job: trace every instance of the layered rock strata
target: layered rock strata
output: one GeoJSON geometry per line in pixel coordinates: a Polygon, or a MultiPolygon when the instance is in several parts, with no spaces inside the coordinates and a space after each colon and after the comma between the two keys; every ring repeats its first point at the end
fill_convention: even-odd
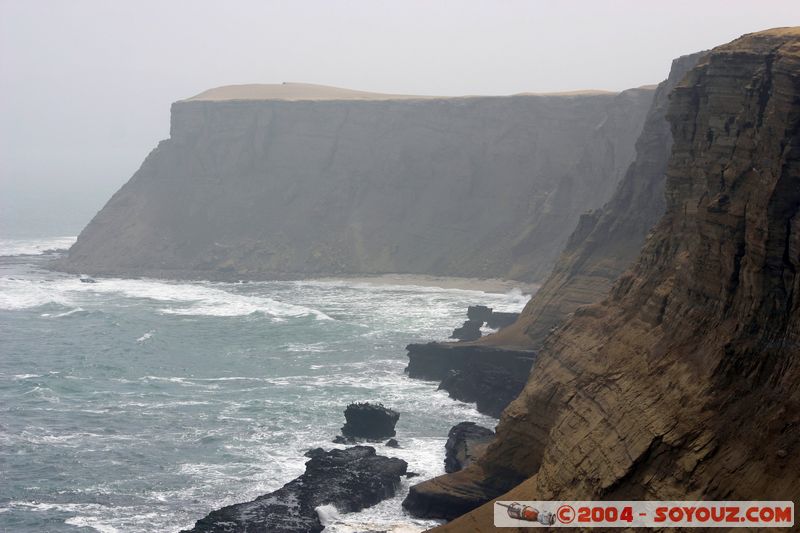
{"type": "Polygon", "coordinates": [[[289,84],[285,86],[223,89],[173,104],[170,138],[161,142],[132,177],[85,228],[58,268],[92,274],[218,279],[276,279],[328,275],[400,273],[538,280],[548,273],[580,214],[607,201],[634,156],[634,145],[654,93],[651,88],[632,89],[618,94],[522,95],[503,97],[428,98],[370,94],[289,84]]]}
{"type": "MultiPolygon", "coordinates": [[[[800,90],[800,28],[783,28],[748,35],[711,51],[673,91],[668,113],[674,144],[667,171],[666,212],[645,245],[632,270],[620,277],[604,302],[582,307],[544,342],[525,390],[502,414],[495,441],[478,462],[437,482],[449,496],[468,495],[474,504],[494,498],[533,500],[569,499],[794,500],[800,498],[800,383],[800,90]]],[[[493,531],[490,503],[444,526],[441,531],[493,531]]]]}
{"type": "Polygon", "coordinates": [[[533,350],[476,346],[463,343],[438,343],[433,342],[425,344],[411,344],[407,346],[409,361],[406,371],[411,378],[439,381],[439,388],[448,392],[449,396],[460,401],[476,403],[476,408],[482,413],[498,417],[504,408],[522,391],[536,355],[533,350]]]}

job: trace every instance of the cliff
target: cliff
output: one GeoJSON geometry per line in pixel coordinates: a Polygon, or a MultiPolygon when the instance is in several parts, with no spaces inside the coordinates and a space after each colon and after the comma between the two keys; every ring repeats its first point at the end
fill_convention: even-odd
{"type": "Polygon", "coordinates": [[[601,208],[581,216],[554,268],[544,283],[524,309],[519,320],[513,326],[482,340],[481,344],[528,346],[538,348],[551,330],[580,306],[600,301],[609,291],[613,282],[632,265],[639,253],[647,235],[664,213],[664,187],[665,175],[672,144],[672,137],[666,115],[669,96],[673,89],[706,52],[701,52],[674,59],[667,79],[658,85],[641,134],[636,142],[636,157],[609,201],[601,208]]]}
{"type": "Polygon", "coordinates": [[[634,144],[655,91],[645,87],[616,94],[520,95],[505,97],[418,97],[374,94],[290,83],[284,86],[238,86],[213,90],[172,105],[171,135],[148,156],[141,167],[85,228],[66,258],[56,266],[69,271],[99,274],[221,278],[277,278],[332,274],[407,273],[538,280],[549,271],[581,213],[599,206],[609,198],[634,156],[634,144]]]}
{"type": "MultiPolygon", "coordinates": [[[[544,341],[524,390],[502,415],[496,439],[478,463],[450,476],[449,497],[475,503],[502,495],[501,499],[661,499],[796,500],[800,497],[800,364],[800,146],[800,28],[786,28],[751,34],[711,51],[673,91],[668,113],[674,144],[667,172],[665,212],[631,270],[620,277],[604,302],[582,307],[544,341]]],[[[485,505],[439,529],[443,531],[493,531],[491,505],[485,505]]]]}
{"type": "Polygon", "coordinates": [[[664,180],[672,143],[672,137],[666,115],[670,92],[706,52],[679,57],[673,63],[668,78],[658,85],[642,131],[636,143],[636,157],[610,200],[602,208],[582,216],[551,274],[529,302],[516,322],[496,333],[473,342],[413,344],[408,346],[409,365],[407,370],[411,377],[440,380],[440,389],[447,390],[451,397],[465,401],[477,401],[477,409],[496,418],[524,387],[535,353],[549,332],[580,306],[602,300],[608,292],[614,280],[633,264],[648,233],[664,212],[664,180]],[[437,365],[438,372],[424,372],[417,369],[437,365]],[[527,368],[518,362],[527,362],[527,368]]]}
{"type": "Polygon", "coordinates": [[[438,343],[432,342],[425,344],[411,344],[407,346],[409,361],[406,371],[410,378],[439,381],[439,389],[447,391],[450,397],[465,402],[475,402],[477,411],[496,418],[523,389],[535,357],[535,351],[528,350],[478,346],[466,343],[438,343]]]}

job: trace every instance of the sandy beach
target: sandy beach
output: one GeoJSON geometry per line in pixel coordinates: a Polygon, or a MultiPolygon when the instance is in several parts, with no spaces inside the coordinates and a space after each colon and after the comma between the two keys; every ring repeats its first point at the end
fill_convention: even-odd
{"type": "Polygon", "coordinates": [[[313,278],[317,281],[343,281],[359,283],[366,283],[388,285],[400,285],[434,287],[450,289],[472,290],[493,293],[506,293],[514,289],[518,289],[525,294],[534,294],[541,285],[525,282],[491,278],[472,278],[448,277],[407,274],[384,274],[371,276],[335,277],[313,278]]]}

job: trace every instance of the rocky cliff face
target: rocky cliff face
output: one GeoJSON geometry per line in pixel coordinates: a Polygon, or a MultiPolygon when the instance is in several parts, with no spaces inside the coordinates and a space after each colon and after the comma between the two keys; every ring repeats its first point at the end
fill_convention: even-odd
{"type": "Polygon", "coordinates": [[[664,181],[672,143],[672,137],[666,115],[669,96],[673,89],[706,52],[702,52],[674,59],[668,78],[658,86],[641,134],[636,143],[636,158],[627,171],[612,197],[602,208],[582,215],[550,275],[528,304],[515,325],[482,341],[487,344],[500,344],[539,347],[552,328],[559,324],[580,306],[600,301],[608,292],[612,284],[636,259],[648,233],[664,213],[664,181]]]}
{"type": "MultiPolygon", "coordinates": [[[[488,499],[512,488],[502,499],[664,499],[797,500],[800,496],[800,364],[800,87],[800,27],[751,34],[711,51],[674,91],[668,112],[674,143],[667,174],[666,211],[631,271],[616,281],[607,301],[582,308],[544,342],[525,389],[502,415],[495,442],[479,462],[451,476],[459,494],[488,499]]],[[[492,506],[486,505],[441,528],[445,531],[492,531],[492,506]]]]}
{"type": "Polygon", "coordinates": [[[477,410],[482,413],[497,417],[522,391],[535,358],[535,352],[531,350],[514,349],[506,350],[500,347],[486,347],[473,345],[466,343],[440,343],[433,342],[425,344],[411,344],[407,346],[409,361],[406,371],[410,378],[440,381],[439,389],[447,391],[450,397],[465,402],[475,402],[477,410]]]}
{"type": "MultiPolygon", "coordinates": [[[[706,52],[676,58],[666,80],[659,85],[640,136],[636,143],[636,158],[629,168],[610,201],[600,209],[581,217],[553,271],[528,304],[517,321],[499,332],[469,344],[433,343],[409,346],[409,375],[416,378],[441,380],[440,388],[447,390],[453,398],[477,402],[478,410],[497,417],[519,393],[527,380],[529,369],[507,361],[525,361],[532,365],[535,353],[548,333],[579,307],[603,299],[614,281],[636,259],[647,234],[664,212],[664,185],[666,169],[672,143],[672,137],[666,115],[669,96],[672,90],[706,52]],[[438,373],[419,371],[422,366],[437,366],[438,373]]],[[[479,339],[481,323],[471,318],[453,335],[468,341],[479,339]]]]}
{"type": "Polygon", "coordinates": [[[132,179],[118,191],[87,227],[60,266],[67,270],[98,274],[147,274],[167,277],[256,278],[359,273],[398,273],[504,277],[535,281],[548,272],[581,213],[607,200],[630,163],[654,90],[637,88],[618,94],[583,94],[563,96],[521,95],[509,97],[413,98],[347,92],[299,91],[293,98],[291,88],[278,91],[248,90],[213,92],[173,104],[171,135],[152,152],[132,179]]]}

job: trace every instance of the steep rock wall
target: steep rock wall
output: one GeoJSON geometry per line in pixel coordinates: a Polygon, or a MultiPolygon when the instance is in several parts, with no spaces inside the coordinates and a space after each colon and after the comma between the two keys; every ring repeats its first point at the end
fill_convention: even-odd
{"type": "Polygon", "coordinates": [[[443,98],[392,97],[361,99],[358,93],[344,95],[353,99],[247,100],[196,99],[173,103],[171,135],[149,155],[138,172],[113,197],[84,230],[60,268],[95,274],[144,274],[168,277],[275,278],[326,274],[397,273],[503,277],[534,281],[547,274],[580,214],[607,201],[629,164],[654,91],[645,87],[616,94],[443,98]]]}
{"type": "Polygon", "coordinates": [[[612,197],[602,208],[582,215],[550,275],[526,306],[517,322],[499,333],[483,339],[480,344],[493,345],[507,345],[539,347],[549,332],[580,306],[600,301],[609,291],[613,282],[635,261],[647,235],[664,213],[664,184],[667,164],[671,150],[672,138],[666,115],[669,96],[673,89],[706,52],[701,52],[674,59],[668,78],[659,84],[641,134],[636,143],[636,158],[627,171],[612,197]]]}
{"type": "MultiPolygon", "coordinates": [[[[800,286],[800,27],[755,33],[713,50],[675,90],[669,108],[674,144],[667,174],[667,209],[632,270],[615,283],[608,301],[581,308],[545,341],[523,393],[505,410],[497,430],[497,439],[479,462],[458,473],[457,493],[476,499],[497,497],[505,486],[504,499],[662,499],[799,500],[800,488],[800,286]]],[[[492,509],[489,503],[441,528],[445,531],[492,531],[492,509]]]]}

